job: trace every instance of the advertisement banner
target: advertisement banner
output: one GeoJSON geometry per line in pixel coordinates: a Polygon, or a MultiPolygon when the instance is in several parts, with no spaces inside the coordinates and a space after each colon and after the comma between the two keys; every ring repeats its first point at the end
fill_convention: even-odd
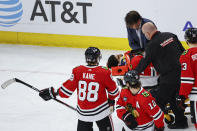
{"type": "Polygon", "coordinates": [[[59,34],[72,35],[89,36],[108,37],[127,38],[127,34],[126,27],[124,20],[125,14],[132,10],[137,10],[142,16],[151,20],[155,23],[159,30],[163,32],[171,32],[177,34],[180,40],[184,40],[183,38],[184,32],[187,28],[192,27],[197,27],[197,16],[196,18],[197,7],[196,9],[197,1],[195,0],[186,1],[184,0],[166,0],[162,1],[154,0],[139,0],[137,1],[131,0],[67,0],[0,0],[0,31],[28,32],[36,33],[59,34]]]}

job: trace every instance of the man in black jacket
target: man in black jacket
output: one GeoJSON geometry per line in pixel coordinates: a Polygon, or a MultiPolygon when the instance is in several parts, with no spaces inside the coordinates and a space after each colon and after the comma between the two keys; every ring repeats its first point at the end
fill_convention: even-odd
{"type": "Polygon", "coordinates": [[[128,35],[129,45],[132,49],[132,50],[141,49],[145,48],[149,40],[148,41],[142,32],[141,28],[143,25],[144,24],[148,22],[152,22],[153,23],[151,20],[141,17],[141,15],[136,11],[131,11],[127,13],[125,19],[126,24],[127,28],[128,35]]]}
{"type": "Polygon", "coordinates": [[[159,32],[155,26],[155,25],[150,22],[147,23],[142,26],[142,30],[148,40],[150,40],[145,49],[145,56],[140,62],[136,68],[136,70],[139,74],[141,72],[152,62],[153,65],[158,73],[160,74],[159,89],[154,97],[155,97],[157,103],[163,111],[165,111],[165,107],[167,103],[170,103],[171,108],[173,112],[175,115],[175,122],[174,124],[170,124],[169,123],[168,128],[175,129],[183,129],[188,127],[187,119],[184,115],[184,111],[179,109],[178,108],[176,104],[176,95],[179,90],[180,86],[181,65],[179,61],[180,56],[184,50],[183,46],[182,45],[178,39],[176,35],[168,32],[162,33],[164,32],[159,32]]]}

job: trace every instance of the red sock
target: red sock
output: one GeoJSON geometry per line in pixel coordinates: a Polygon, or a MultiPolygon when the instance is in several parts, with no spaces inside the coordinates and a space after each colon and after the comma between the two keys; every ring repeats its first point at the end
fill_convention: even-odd
{"type": "Polygon", "coordinates": [[[194,124],[196,129],[197,129],[197,124],[194,124]]]}

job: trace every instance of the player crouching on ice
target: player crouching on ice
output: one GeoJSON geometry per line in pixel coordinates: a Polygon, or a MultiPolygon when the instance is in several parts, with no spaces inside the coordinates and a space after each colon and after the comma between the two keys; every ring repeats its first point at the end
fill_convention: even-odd
{"type": "Polygon", "coordinates": [[[139,77],[137,73],[133,70],[128,72],[124,75],[124,80],[126,84],[126,85],[121,91],[120,96],[117,102],[116,107],[117,116],[124,122],[126,126],[124,126],[123,131],[139,130],[150,131],[163,131],[164,129],[164,114],[160,108],[156,103],[154,98],[153,98],[151,94],[141,87],[141,82],[139,81],[139,77]]]}
{"type": "Polygon", "coordinates": [[[63,83],[63,85],[59,88],[57,93],[55,93],[53,87],[42,90],[39,94],[44,100],[49,100],[56,97],[57,94],[61,97],[66,98],[70,97],[76,89],[77,91],[77,95],[78,101],[77,105],[78,121],[77,131],[93,131],[93,122],[97,122],[96,123],[99,129],[99,131],[114,131],[114,129],[111,117],[111,112],[110,107],[113,107],[114,103],[114,99],[119,95],[119,90],[115,83],[112,79],[111,75],[111,71],[107,68],[106,67],[98,66],[99,62],[100,62],[101,54],[99,49],[95,47],[89,47],[85,52],[85,56],[87,64],[87,66],[81,65],[73,69],[72,74],[70,79],[63,83]]]}

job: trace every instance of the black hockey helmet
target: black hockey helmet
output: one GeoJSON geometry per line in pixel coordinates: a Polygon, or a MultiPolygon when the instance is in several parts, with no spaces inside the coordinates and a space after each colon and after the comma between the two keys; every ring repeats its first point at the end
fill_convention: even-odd
{"type": "Polygon", "coordinates": [[[125,83],[129,83],[130,87],[137,88],[138,86],[137,85],[141,84],[139,80],[139,76],[137,71],[135,70],[132,70],[128,71],[126,74],[125,72],[124,79],[125,83]]]}
{"type": "Polygon", "coordinates": [[[185,33],[184,37],[187,42],[192,43],[197,43],[197,28],[188,28],[185,32],[185,33]]]}
{"type": "Polygon", "coordinates": [[[99,49],[95,47],[90,47],[86,49],[85,54],[85,58],[87,63],[90,64],[88,63],[92,64],[96,64],[94,63],[98,64],[101,58],[101,53],[99,49]]]}

